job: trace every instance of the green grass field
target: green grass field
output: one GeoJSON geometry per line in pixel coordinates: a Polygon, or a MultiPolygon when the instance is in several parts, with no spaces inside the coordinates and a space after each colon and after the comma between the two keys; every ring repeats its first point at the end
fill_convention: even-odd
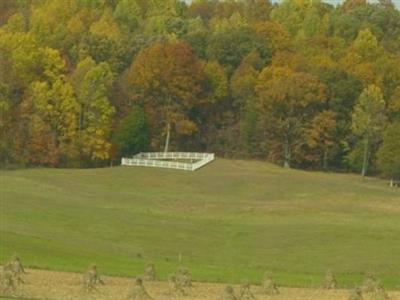
{"type": "Polygon", "coordinates": [[[292,286],[311,286],[319,284],[327,268],[334,270],[342,286],[347,287],[360,282],[365,271],[374,271],[388,287],[400,287],[400,189],[390,189],[384,181],[376,179],[361,180],[360,176],[288,170],[266,163],[253,161],[233,161],[220,159],[195,173],[173,170],[127,167],[77,170],[53,169],[37,169],[0,172],[0,262],[5,260],[15,253],[19,254],[26,265],[37,268],[70,271],[81,271],[94,261],[104,274],[128,276],[140,274],[148,261],[155,262],[160,278],[165,278],[178,267],[178,255],[182,252],[183,264],[191,269],[195,280],[237,282],[246,279],[257,282],[266,270],[272,271],[280,284],[292,286]]]}

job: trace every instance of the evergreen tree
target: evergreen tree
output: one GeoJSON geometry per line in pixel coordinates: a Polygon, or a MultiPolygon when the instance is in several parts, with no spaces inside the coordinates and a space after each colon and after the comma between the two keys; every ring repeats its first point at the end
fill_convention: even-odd
{"type": "Polygon", "coordinates": [[[131,111],[121,122],[115,131],[113,135],[113,140],[117,147],[119,156],[129,156],[137,153],[146,150],[149,144],[148,130],[143,109],[137,106],[134,106],[131,111]]]}

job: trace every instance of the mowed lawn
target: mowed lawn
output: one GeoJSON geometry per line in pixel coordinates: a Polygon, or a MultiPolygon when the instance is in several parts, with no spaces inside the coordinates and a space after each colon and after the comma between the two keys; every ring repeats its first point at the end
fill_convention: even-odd
{"type": "Polygon", "coordinates": [[[0,172],[0,261],[6,261],[14,252],[18,254],[26,265],[38,268],[82,272],[91,263],[96,263],[103,274],[129,276],[141,274],[147,262],[155,262],[160,278],[165,280],[179,265],[178,258],[181,254],[183,264],[191,269],[194,279],[200,281],[240,282],[245,279],[258,283],[265,271],[272,271],[279,284],[290,286],[317,286],[328,268],[338,274],[340,286],[351,287],[360,282],[365,271],[373,271],[389,287],[400,287],[400,189],[390,189],[385,181],[370,178],[363,180],[357,175],[337,174],[288,170],[263,162],[219,159],[196,172],[130,167],[76,170],[70,169],[35,169],[0,172]]]}

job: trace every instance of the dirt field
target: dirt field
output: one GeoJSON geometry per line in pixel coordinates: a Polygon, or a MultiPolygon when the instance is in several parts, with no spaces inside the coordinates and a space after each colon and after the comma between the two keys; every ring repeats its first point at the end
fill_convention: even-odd
{"type": "MultiPolygon", "coordinates": [[[[34,270],[27,270],[27,274],[24,277],[25,284],[21,286],[15,296],[26,298],[60,300],[86,300],[90,299],[107,300],[126,300],[133,284],[133,279],[126,278],[106,277],[102,277],[106,285],[99,287],[98,292],[88,294],[82,290],[82,274],[34,270]]],[[[349,290],[337,290],[329,291],[317,289],[284,288],[280,288],[281,294],[276,296],[269,296],[259,295],[259,286],[252,286],[251,288],[257,299],[262,300],[272,299],[279,300],[347,300],[349,295],[349,290]]],[[[198,283],[196,282],[189,292],[189,296],[180,298],[189,300],[194,299],[217,299],[224,288],[224,284],[198,283]]],[[[155,299],[163,300],[170,299],[178,299],[164,294],[168,291],[168,282],[146,282],[145,286],[149,294],[155,299]]],[[[389,293],[393,300],[400,300],[400,291],[393,291],[389,293]]],[[[364,300],[368,300],[372,299],[371,295],[364,295],[364,300]]],[[[239,290],[239,286],[235,286],[235,291],[239,290]]]]}

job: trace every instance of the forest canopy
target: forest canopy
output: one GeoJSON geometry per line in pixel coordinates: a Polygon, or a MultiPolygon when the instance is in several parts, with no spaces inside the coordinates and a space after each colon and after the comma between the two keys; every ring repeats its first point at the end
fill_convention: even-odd
{"type": "Polygon", "coordinates": [[[317,0],[285,0],[275,4],[265,0],[194,0],[189,3],[177,0],[1,0],[0,5],[0,161],[2,166],[86,167],[106,165],[124,155],[131,155],[141,151],[209,151],[223,157],[265,159],[288,167],[358,171],[364,175],[380,173],[389,177],[399,177],[400,156],[398,127],[400,123],[400,13],[391,0],[370,3],[365,0],[347,0],[336,6],[317,0]]]}

